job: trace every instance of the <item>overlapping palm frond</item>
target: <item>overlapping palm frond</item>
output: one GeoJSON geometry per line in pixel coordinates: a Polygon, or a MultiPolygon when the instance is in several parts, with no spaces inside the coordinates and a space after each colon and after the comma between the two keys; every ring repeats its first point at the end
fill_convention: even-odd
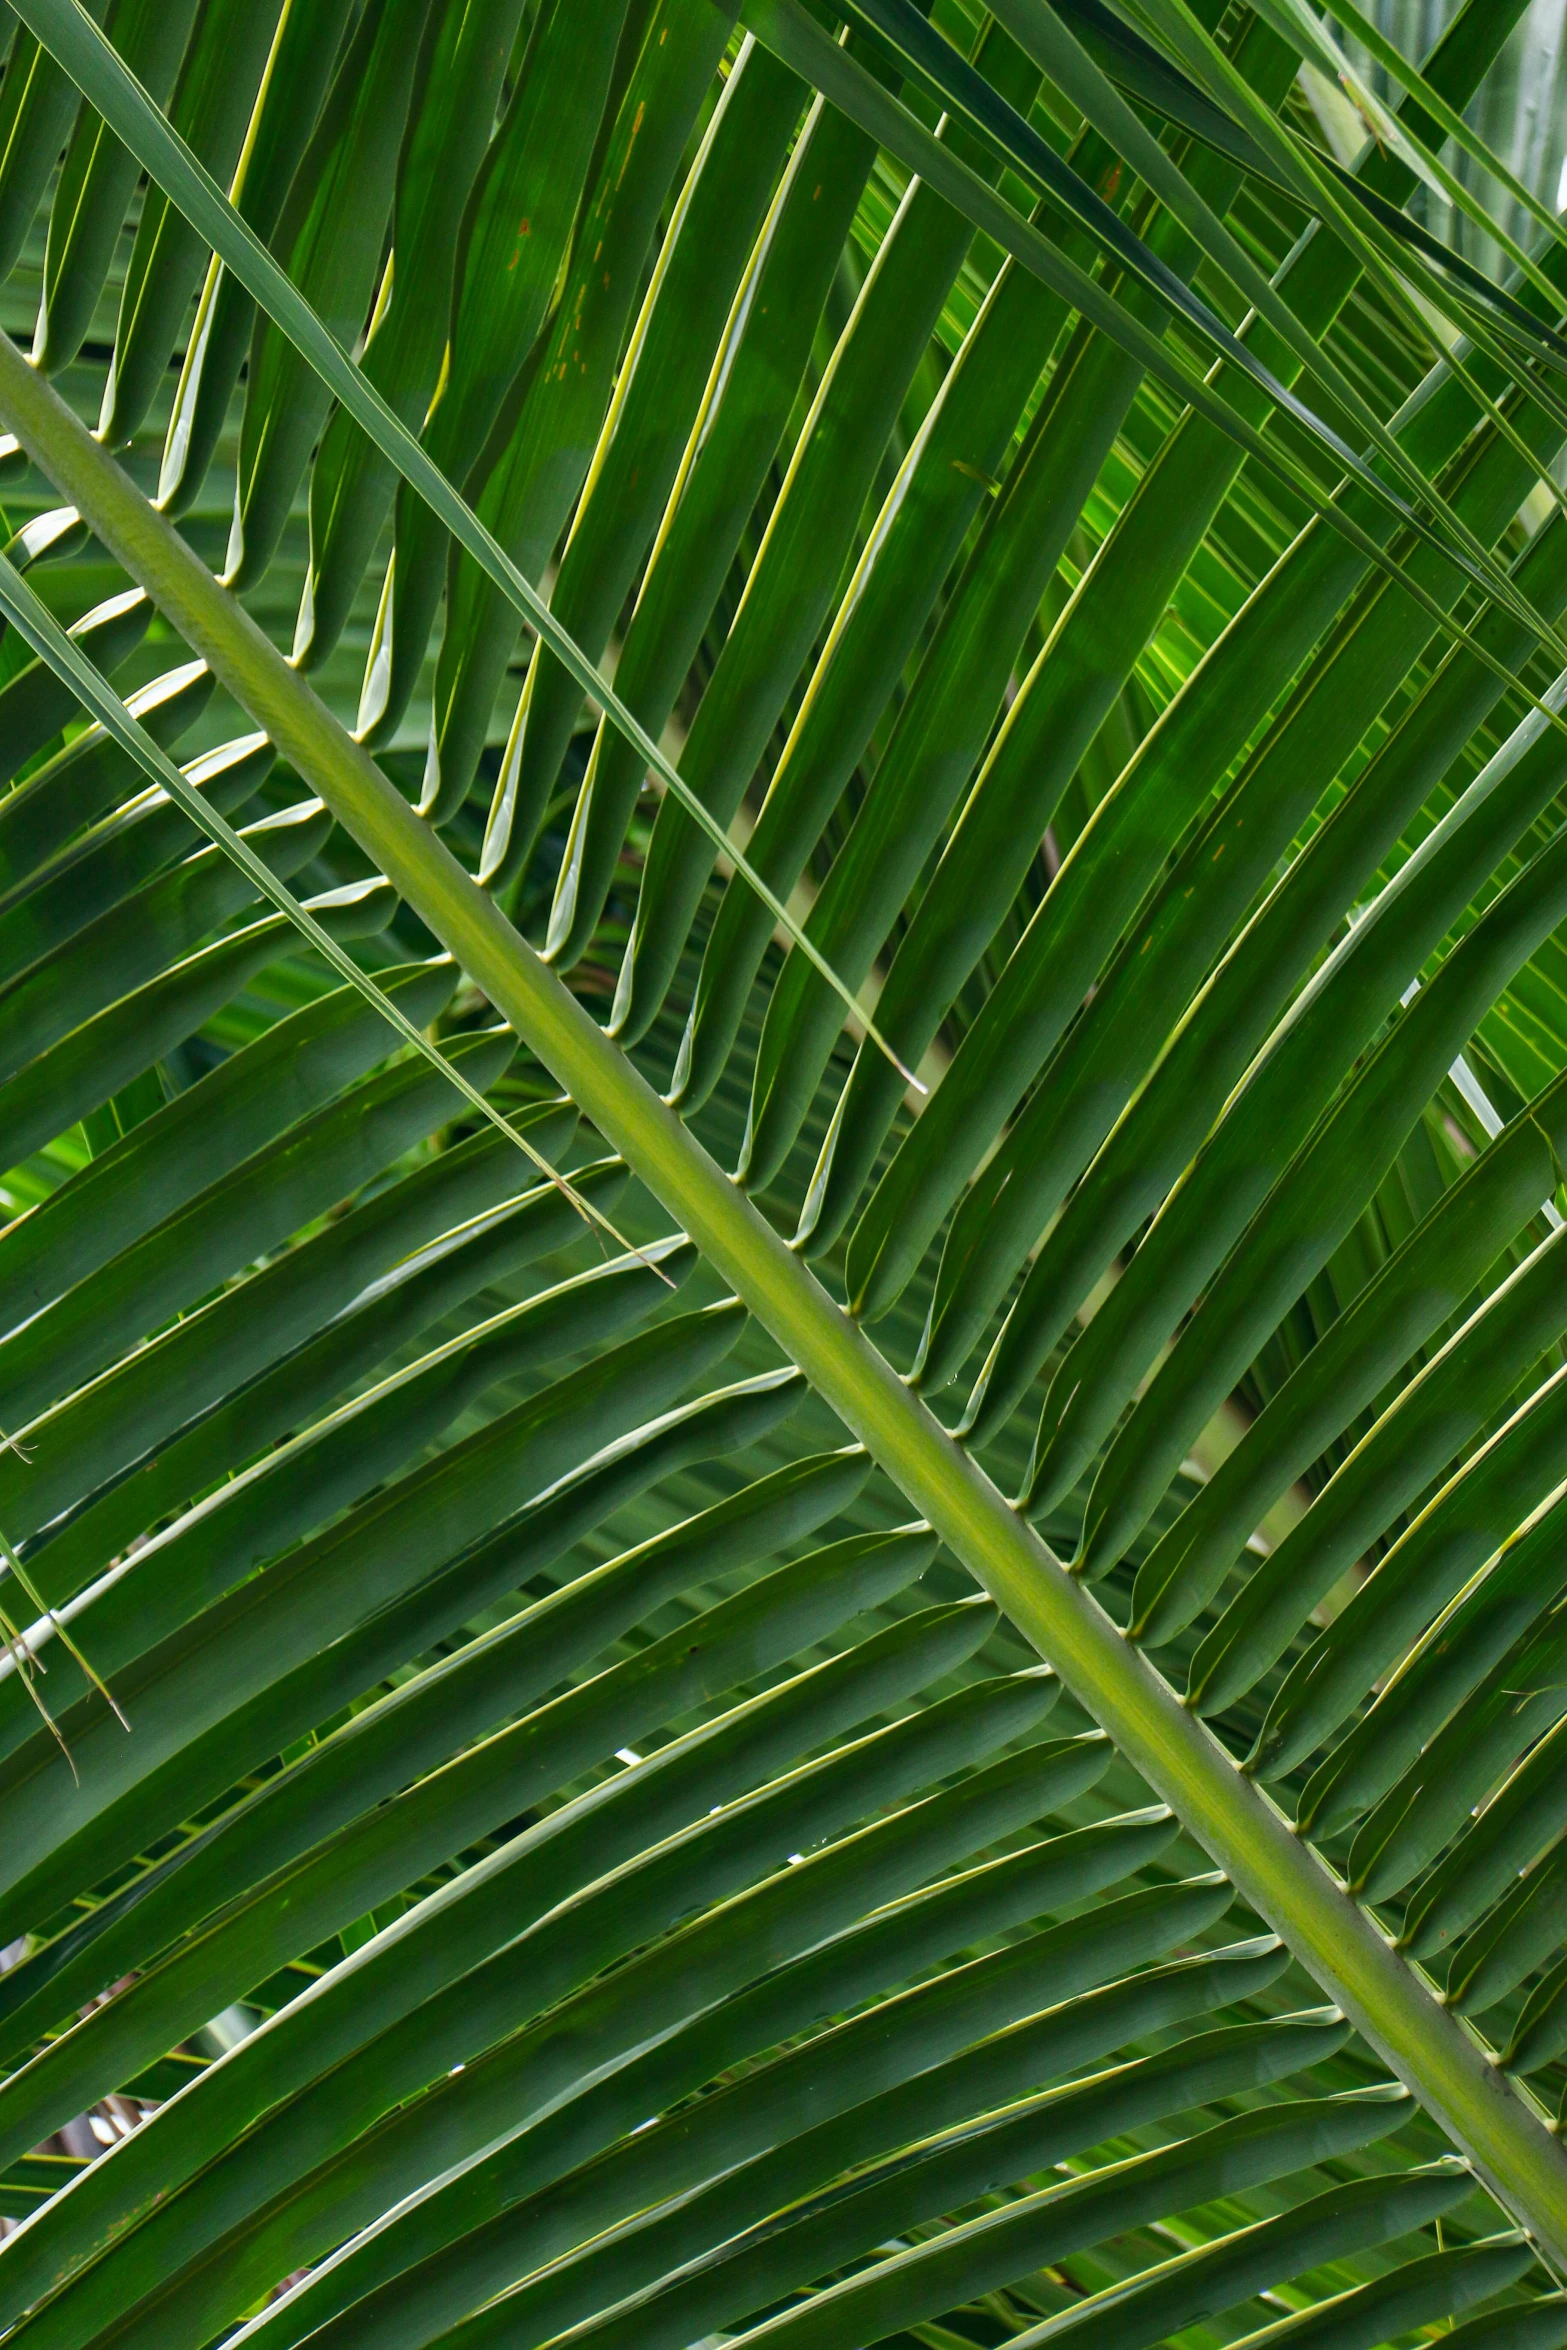
{"type": "Polygon", "coordinates": [[[959,2345],[1567,2344],[1567,1583],[1564,1579],[1567,917],[1567,249],[1539,136],[1497,151],[1520,64],[1541,77],[1552,0],[1319,13],[1298,0],[992,0],[20,0],[0,82],[0,1114],[0,1823],[0,2339],[32,2350],[959,2345]]]}

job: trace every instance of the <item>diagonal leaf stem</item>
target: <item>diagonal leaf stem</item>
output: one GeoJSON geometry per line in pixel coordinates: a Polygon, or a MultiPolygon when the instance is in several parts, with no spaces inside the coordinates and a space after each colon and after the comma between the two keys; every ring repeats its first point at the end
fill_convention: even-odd
{"type": "Polygon", "coordinates": [[[911,1390],[535,952],[181,538],[6,339],[0,337],[0,408],[34,458],[219,677],[658,1198],[826,1402],[1114,1740],[1118,1748],[1452,2138],[1492,2193],[1530,2231],[1553,2266],[1567,2266],[1567,2153],[1532,2097],[1508,2081],[1466,2022],[1440,2005],[1430,1987],[1258,1788],[911,1390]]]}

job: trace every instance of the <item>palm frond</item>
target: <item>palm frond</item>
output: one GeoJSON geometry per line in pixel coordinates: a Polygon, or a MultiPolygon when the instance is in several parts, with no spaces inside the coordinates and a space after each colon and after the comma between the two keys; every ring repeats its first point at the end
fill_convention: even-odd
{"type": "Polygon", "coordinates": [[[1549,6],[1466,0],[1422,56],[1397,10],[1320,17],[1300,0],[862,0],[273,1],[20,0],[1,79],[0,1110],[8,1121],[0,1281],[0,2339],[38,2350],[385,2345],[1034,2344],[1567,2344],[1567,1879],[1563,1211],[1567,255],[1537,147],[1494,151],[1505,93],[1549,6]]]}

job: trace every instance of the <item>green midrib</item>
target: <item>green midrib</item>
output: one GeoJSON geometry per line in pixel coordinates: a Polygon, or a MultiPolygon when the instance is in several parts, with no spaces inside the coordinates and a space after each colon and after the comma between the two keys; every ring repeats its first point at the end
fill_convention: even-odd
{"type": "Polygon", "coordinates": [[[547,967],[196,556],[6,338],[0,335],[0,413],[32,457],[405,898],[532,1050],[681,1225],[824,1398],[1235,1885],[1429,2111],[1555,2267],[1567,2267],[1567,2154],[1533,2100],[1503,2077],[1469,2027],[1448,2012],[1259,1789],[1241,1775],[1227,1754],[899,1377],[547,967]]]}

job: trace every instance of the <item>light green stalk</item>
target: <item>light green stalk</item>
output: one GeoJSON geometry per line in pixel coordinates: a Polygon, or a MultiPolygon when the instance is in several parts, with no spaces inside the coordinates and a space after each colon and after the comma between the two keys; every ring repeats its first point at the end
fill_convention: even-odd
{"type": "Polygon", "coordinates": [[[1448,2012],[1258,1789],[943,1428],[649,1086],[190,549],[10,343],[0,336],[0,413],[32,457],[343,824],[613,1146],[618,1149],[819,1392],[1212,1857],[1462,2150],[1488,2188],[1531,2232],[1552,2265],[1567,2269],[1567,2154],[1528,2095],[1507,2082],[1466,2024],[1448,2012]]]}

